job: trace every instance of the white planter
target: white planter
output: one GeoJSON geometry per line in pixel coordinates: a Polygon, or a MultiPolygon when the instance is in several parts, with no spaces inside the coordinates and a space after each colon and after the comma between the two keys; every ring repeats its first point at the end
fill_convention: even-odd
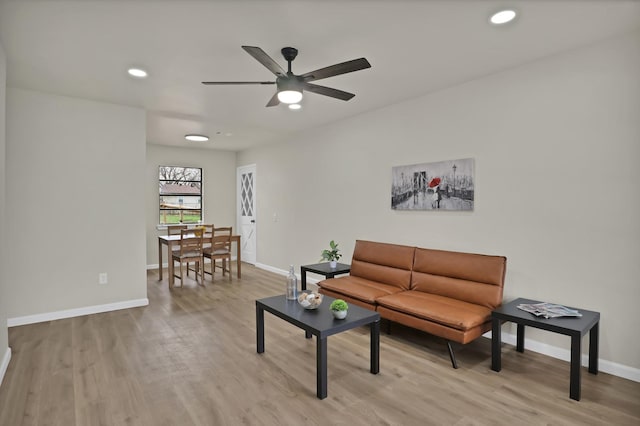
{"type": "Polygon", "coordinates": [[[337,261],[332,261],[328,262],[330,263],[330,268],[335,269],[337,266],[337,261]]]}
{"type": "Polygon", "coordinates": [[[344,319],[347,315],[347,310],[340,311],[336,311],[332,310],[332,312],[335,318],[338,319],[344,319]]]}

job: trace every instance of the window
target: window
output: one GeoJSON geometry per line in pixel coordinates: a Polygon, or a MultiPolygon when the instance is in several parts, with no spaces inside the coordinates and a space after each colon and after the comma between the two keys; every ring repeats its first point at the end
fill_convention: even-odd
{"type": "Polygon", "coordinates": [[[202,221],[202,169],[198,168],[167,166],[159,166],[159,224],[196,223],[202,221]]]}

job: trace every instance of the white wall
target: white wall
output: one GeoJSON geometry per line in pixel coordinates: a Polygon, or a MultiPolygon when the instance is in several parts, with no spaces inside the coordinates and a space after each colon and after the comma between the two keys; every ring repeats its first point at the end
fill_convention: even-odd
{"type": "Polygon", "coordinates": [[[6,244],[5,221],[5,171],[6,167],[5,154],[6,141],[5,140],[5,114],[6,84],[6,57],[1,41],[0,43],[0,384],[1,384],[8,361],[9,354],[7,324],[8,313],[7,298],[7,293],[5,273],[5,250],[6,244]]]}
{"type": "Polygon", "coordinates": [[[145,113],[141,109],[10,88],[7,92],[6,212],[8,253],[6,267],[8,317],[13,318],[107,304],[146,299],[145,242],[145,113]],[[108,273],[108,285],[98,285],[98,275],[101,271],[108,273]]]}
{"type": "MultiPolygon", "coordinates": [[[[637,305],[640,300],[640,200],[637,193],[640,177],[640,33],[635,33],[546,59],[347,120],[300,135],[283,144],[245,151],[238,156],[238,165],[257,163],[258,262],[278,268],[316,262],[331,238],[339,242],[348,261],[357,238],[453,250],[508,256],[505,300],[524,297],[561,303],[601,312],[600,359],[640,369],[640,341],[633,336],[640,327],[637,305]],[[475,161],[476,202],[474,212],[394,211],[389,207],[392,166],[474,157],[475,161]],[[270,220],[275,212],[279,221],[270,220]]],[[[570,347],[568,338],[536,330],[526,332],[529,338],[564,349],[570,347]]]]}
{"type": "MultiPolygon", "coordinates": [[[[157,226],[159,222],[158,203],[158,169],[159,165],[170,166],[199,167],[203,169],[203,200],[204,214],[203,221],[218,226],[235,226],[236,196],[236,152],[191,148],[193,149],[176,148],[154,145],[147,145],[145,189],[146,199],[146,259],[148,267],[157,267],[158,261],[158,235],[165,235],[167,231],[158,231],[157,226]]],[[[167,262],[167,256],[163,254],[163,263],[167,262]]]]}

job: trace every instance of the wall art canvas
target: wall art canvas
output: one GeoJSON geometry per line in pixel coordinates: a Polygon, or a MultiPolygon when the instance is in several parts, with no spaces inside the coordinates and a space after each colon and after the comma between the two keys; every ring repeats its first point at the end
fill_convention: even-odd
{"type": "Polygon", "coordinates": [[[474,158],[453,160],[393,167],[392,174],[391,208],[398,210],[438,210],[471,211],[474,207],[475,186],[474,177],[474,158]]]}

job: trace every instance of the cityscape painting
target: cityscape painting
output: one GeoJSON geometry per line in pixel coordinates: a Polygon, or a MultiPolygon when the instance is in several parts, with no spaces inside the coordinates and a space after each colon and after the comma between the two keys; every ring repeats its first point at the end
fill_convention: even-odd
{"type": "Polygon", "coordinates": [[[474,158],[463,159],[392,167],[392,176],[391,207],[397,210],[442,210],[469,211],[474,209],[474,158]]]}

